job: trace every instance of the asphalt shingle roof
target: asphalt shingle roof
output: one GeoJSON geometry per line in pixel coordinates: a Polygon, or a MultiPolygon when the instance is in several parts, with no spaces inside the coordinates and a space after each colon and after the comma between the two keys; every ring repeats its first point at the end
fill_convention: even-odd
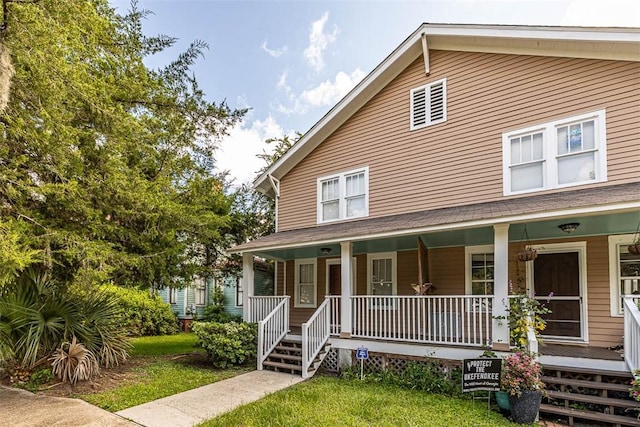
{"type": "Polygon", "coordinates": [[[414,229],[483,220],[500,219],[522,215],[557,211],[573,208],[596,208],[619,203],[640,201],[640,182],[626,184],[600,187],[505,199],[496,201],[414,212],[402,214],[351,221],[277,232],[232,248],[232,252],[237,252],[331,240],[353,238],[374,234],[407,231],[414,229]]]}

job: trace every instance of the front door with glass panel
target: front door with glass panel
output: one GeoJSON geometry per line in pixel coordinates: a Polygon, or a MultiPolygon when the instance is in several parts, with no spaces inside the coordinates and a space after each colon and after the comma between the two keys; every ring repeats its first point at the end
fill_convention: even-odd
{"type": "Polygon", "coordinates": [[[539,253],[537,257],[533,262],[533,280],[535,299],[550,309],[551,313],[544,315],[547,325],[542,335],[550,339],[567,340],[583,340],[583,301],[581,288],[580,265],[580,251],[569,251],[558,253],[539,253]]]}

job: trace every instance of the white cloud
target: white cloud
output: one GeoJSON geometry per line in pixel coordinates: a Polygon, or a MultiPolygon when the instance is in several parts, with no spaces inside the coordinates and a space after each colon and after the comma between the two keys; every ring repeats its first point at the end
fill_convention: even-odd
{"type": "Polygon", "coordinates": [[[340,31],[335,25],[330,33],[325,32],[325,25],[327,22],[330,14],[326,11],[319,20],[312,22],[311,29],[309,36],[309,44],[303,53],[307,61],[312,67],[318,71],[322,70],[324,66],[324,53],[330,43],[335,41],[340,31]]]}
{"type": "Polygon", "coordinates": [[[272,57],[277,58],[284,54],[287,50],[287,46],[286,45],[281,48],[277,49],[270,49],[267,44],[267,40],[266,42],[265,40],[261,46],[264,51],[272,57]]]}
{"type": "Polygon", "coordinates": [[[640,2],[637,0],[575,0],[570,3],[562,20],[561,24],[569,26],[620,26],[640,27],[640,2]]]}
{"type": "Polygon", "coordinates": [[[285,134],[282,128],[271,115],[264,120],[254,120],[249,127],[243,123],[233,128],[228,136],[223,139],[217,152],[217,166],[219,170],[229,170],[231,175],[235,180],[236,184],[249,183],[255,179],[257,171],[264,166],[264,162],[256,157],[257,154],[262,153],[266,148],[268,152],[272,148],[264,143],[265,139],[276,137],[281,137],[285,134]]]}
{"type": "Polygon", "coordinates": [[[327,80],[321,83],[316,87],[312,89],[304,91],[300,96],[305,103],[312,106],[322,106],[333,105],[343,97],[358,83],[365,77],[366,73],[357,67],[350,75],[340,70],[333,81],[327,80]]]}
{"type": "Polygon", "coordinates": [[[288,75],[287,71],[286,71],[281,74],[281,75],[276,84],[276,88],[284,90],[287,93],[291,91],[291,89],[289,85],[288,87],[287,81],[288,75]]]}

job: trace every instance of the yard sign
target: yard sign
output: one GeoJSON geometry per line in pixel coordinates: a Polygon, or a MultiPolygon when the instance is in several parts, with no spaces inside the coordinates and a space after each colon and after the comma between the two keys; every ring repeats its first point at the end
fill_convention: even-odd
{"type": "Polygon", "coordinates": [[[368,348],[361,346],[363,347],[358,347],[356,351],[356,359],[360,360],[361,376],[361,381],[363,378],[363,364],[365,359],[368,359],[368,348]]]}
{"type": "Polygon", "coordinates": [[[462,391],[465,392],[481,390],[496,391],[500,391],[500,380],[502,360],[498,358],[494,359],[488,358],[480,358],[476,359],[465,359],[463,362],[463,368],[462,391]]]}

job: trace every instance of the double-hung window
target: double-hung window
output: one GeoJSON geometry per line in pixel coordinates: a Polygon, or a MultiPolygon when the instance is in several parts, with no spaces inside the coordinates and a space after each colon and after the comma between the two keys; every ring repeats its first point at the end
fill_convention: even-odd
{"type": "Polygon", "coordinates": [[[606,144],[605,111],[601,110],[591,113],[577,116],[503,134],[504,194],[513,194],[606,181],[606,144]]]}
{"type": "Polygon", "coordinates": [[[195,298],[195,304],[200,306],[206,304],[206,286],[205,279],[200,278],[196,281],[195,298]]]}
{"type": "Polygon", "coordinates": [[[364,168],[350,171],[330,176],[324,177],[318,179],[318,212],[317,217],[318,223],[328,222],[337,220],[364,217],[368,215],[368,168],[364,168]]]}
{"type": "Polygon", "coordinates": [[[410,104],[411,114],[410,130],[415,130],[446,121],[446,79],[442,79],[423,86],[410,90],[410,104]]]}
{"type": "MultiPolygon", "coordinates": [[[[482,296],[492,296],[494,293],[494,256],[493,251],[494,249],[492,245],[483,245],[479,246],[469,246],[465,248],[465,289],[467,295],[482,296]]],[[[474,307],[484,309],[491,303],[480,302],[476,302],[474,307]]]]}
{"type": "Polygon", "coordinates": [[[177,304],[178,298],[178,292],[177,288],[170,287],[168,290],[169,296],[169,303],[172,304],[177,304]]]}
{"type": "Polygon", "coordinates": [[[395,252],[390,253],[372,253],[367,255],[368,259],[368,290],[370,295],[377,296],[391,296],[397,294],[397,256],[395,252]]]}
{"type": "Polygon", "coordinates": [[[317,262],[315,258],[313,259],[300,259],[295,261],[295,272],[294,307],[316,307],[317,280],[316,273],[317,262]]]}
{"type": "Polygon", "coordinates": [[[623,315],[623,296],[640,294],[640,255],[629,254],[628,247],[633,241],[634,237],[631,233],[626,235],[619,235],[609,236],[609,257],[611,316],[618,316],[623,315]]]}
{"type": "Polygon", "coordinates": [[[243,305],[243,295],[244,293],[242,285],[242,281],[238,278],[236,278],[235,294],[235,298],[236,302],[235,303],[236,307],[242,307],[243,305]]]}

